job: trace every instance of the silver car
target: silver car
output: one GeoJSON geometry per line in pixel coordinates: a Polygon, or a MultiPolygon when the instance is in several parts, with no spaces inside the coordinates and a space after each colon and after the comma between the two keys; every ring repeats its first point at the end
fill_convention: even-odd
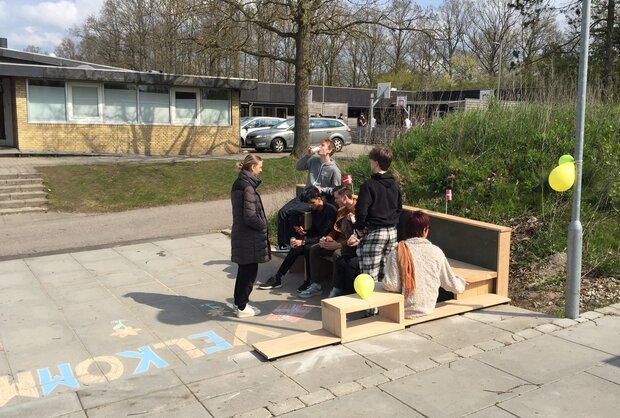
{"type": "MultiPolygon", "coordinates": [[[[294,119],[289,119],[270,129],[265,129],[259,130],[249,133],[246,137],[246,146],[252,146],[257,150],[265,150],[269,149],[274,152],[281,152],[294,147],[294,119]]],[[[310,118],[309,125],[309,137],[310,145],[314,145],[319,143],[322,138],[329,138],[334,144],[337,151],[341,151],[343,146],[351,144],[351,129],[342,120],[329,118],[310,118]]]]}
{"type": "Polygon", "coordinates": [[[240,120],[240,146],[245,146],[245,140],[248,133],[261,129],[271,128],[281,123],[287,119],[282,118],[272,117],[260,117],[242,117],[240,120]]]}

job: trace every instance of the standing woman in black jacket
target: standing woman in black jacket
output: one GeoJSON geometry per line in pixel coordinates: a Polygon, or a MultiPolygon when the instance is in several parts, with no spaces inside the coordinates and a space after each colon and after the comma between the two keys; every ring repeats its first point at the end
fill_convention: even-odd
{"type": "Polygon", "coordinates": [[[256,189],[261,183],[258,176],[262,170],[263,162],[260,156],[253,154],[248,154],[243,162],[237,163],[237,168],[240,172],[232,187],[231,196],[233,219],[231,238],[231,261],[238,264],[238,271],[236,279],[234,294],[234,303],[237,309],[237,317],[248,317],[260,314],[260,310],[248,304],[250,294],[257,276],[258,264],[269,261],[271,257],[267,229],[267,221],[261,199],[256,189]]]}

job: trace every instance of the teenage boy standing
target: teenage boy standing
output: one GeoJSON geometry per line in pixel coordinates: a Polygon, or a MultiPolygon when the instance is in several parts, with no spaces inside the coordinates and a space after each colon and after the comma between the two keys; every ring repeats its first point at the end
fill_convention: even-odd
{"type": "MultiPolygon", "coordinates": [[[[368,274],[376,281],[382,281],[384,276],[384,267],[386,258],[397,242],[397,226],[402,208],[402,194],[399,186],[394,177],[388,170],[392,160],[392,152],[386,147],[374,147],[369,154],[370,166],[372,174],[370,179],[361,185],[355,209],[356,217],[355,229],[361,239],[357,252],[359,259],[360,272],[368,274]]],[[[355,245],[357,238],[351,237],[349,245],[355,245]]]]}

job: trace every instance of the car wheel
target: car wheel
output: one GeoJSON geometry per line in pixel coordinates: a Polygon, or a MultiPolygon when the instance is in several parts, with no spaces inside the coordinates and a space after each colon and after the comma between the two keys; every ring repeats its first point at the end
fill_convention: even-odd
{"type": "Polygon", "coordinates": [[[285,147],[285,143],[283,139],[281,138],[275,138],[271,143],[271,150],[275,153],[279,153],[284,151],[285,147]]]}
{"type": "Polygon", "coordinates": [[[340,152],[342,150],[343,146],[343,140],[340,138],[337,137],[332,140],[334,144],[336,152],[340,152]]]}

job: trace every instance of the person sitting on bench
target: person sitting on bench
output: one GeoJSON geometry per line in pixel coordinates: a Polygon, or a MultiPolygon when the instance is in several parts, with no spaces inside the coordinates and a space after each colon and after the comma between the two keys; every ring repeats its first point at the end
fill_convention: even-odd
{"type": "MultiPolygon", "coordinates": [[[[307,289],[300,293],[301,297],[306,298],[322,294],[321,278],[319,275],[319,266],[323,262],[322,258],[328,256],[334,261],[344,253],[353,256],[355,255],[356,248],[347,246],[347,240],[353,233],[353,224],[352,219],[354,221],[356,199],[354,199],[350,187],[346,186],[338,186],[334,188],[334,198],[338,206],[338,210],[336,220],[330,233],[322,239],[319,243],[312,246],[310,250],[310,263],[311,275],[313,282],[307,289]]],[[[342,289],[335,284],[329,297],[338,296],[342,294],[342,289]]],[[[338,275],[335,271],[335,263],[332,263],[334,271],[332,275],[334,278],[338,275]]]]}
{"type": "Polygon", "coordinates": [[[320,238],[327,235],[330,232],[336,218],[337,210],[333,205],[323,202],[320,191],[315,187],[312,187],[305,192],[305,197],[310,209],[312,223],[310,228],[306,232],[302,226],[295,226],[297,236],[291,240],[291,248],[275,275],[271,277],[257,287],[262,290],[282,288],[281,279],[288,271],[298,257],[303,254],[305,261],[305,281],[297,290],[301,292],[307,289],[311,283],[310,258],[310,250],[313,245],[319,242],[320,238]]]}
{"type": "Polygon", "coordinates": [[[404,214],[402,220],[404,224],[407,239],[399,242],[387,257],[383,282],[383,290],[402,293],[405,298],[404,306],[405,318],[410,319],[431,314],[435,307],[440,287],[455,293],[463,293],[467,282],[454,274],[445,255],[441,249],[430,242],[427,238],[431,226],[429,216],[420,210],[404,214]]]}
{"type": "Polygon", "coordinates": [[[319,147],[309,147],[307,154],[297,161],[296,168],[298,171],[307,170],[306,187],[301,196],[295,198],[288,202],[278,211],[277,224],[277,236],[278,244],[274,252],[288,252],[290,249],[290,239],[294,234],[294,230],[293,226],[299,222],[298,219],[306,212],[310,210],[304,198],[304,194],[309,188],[313,187],[317,188],[326,201],[333,204],[333,188],[341,184],[341,172],[337,164],[331,158],[335,152],[335,145],[330,139],[325,138],[320,141],[319,147]]]}

